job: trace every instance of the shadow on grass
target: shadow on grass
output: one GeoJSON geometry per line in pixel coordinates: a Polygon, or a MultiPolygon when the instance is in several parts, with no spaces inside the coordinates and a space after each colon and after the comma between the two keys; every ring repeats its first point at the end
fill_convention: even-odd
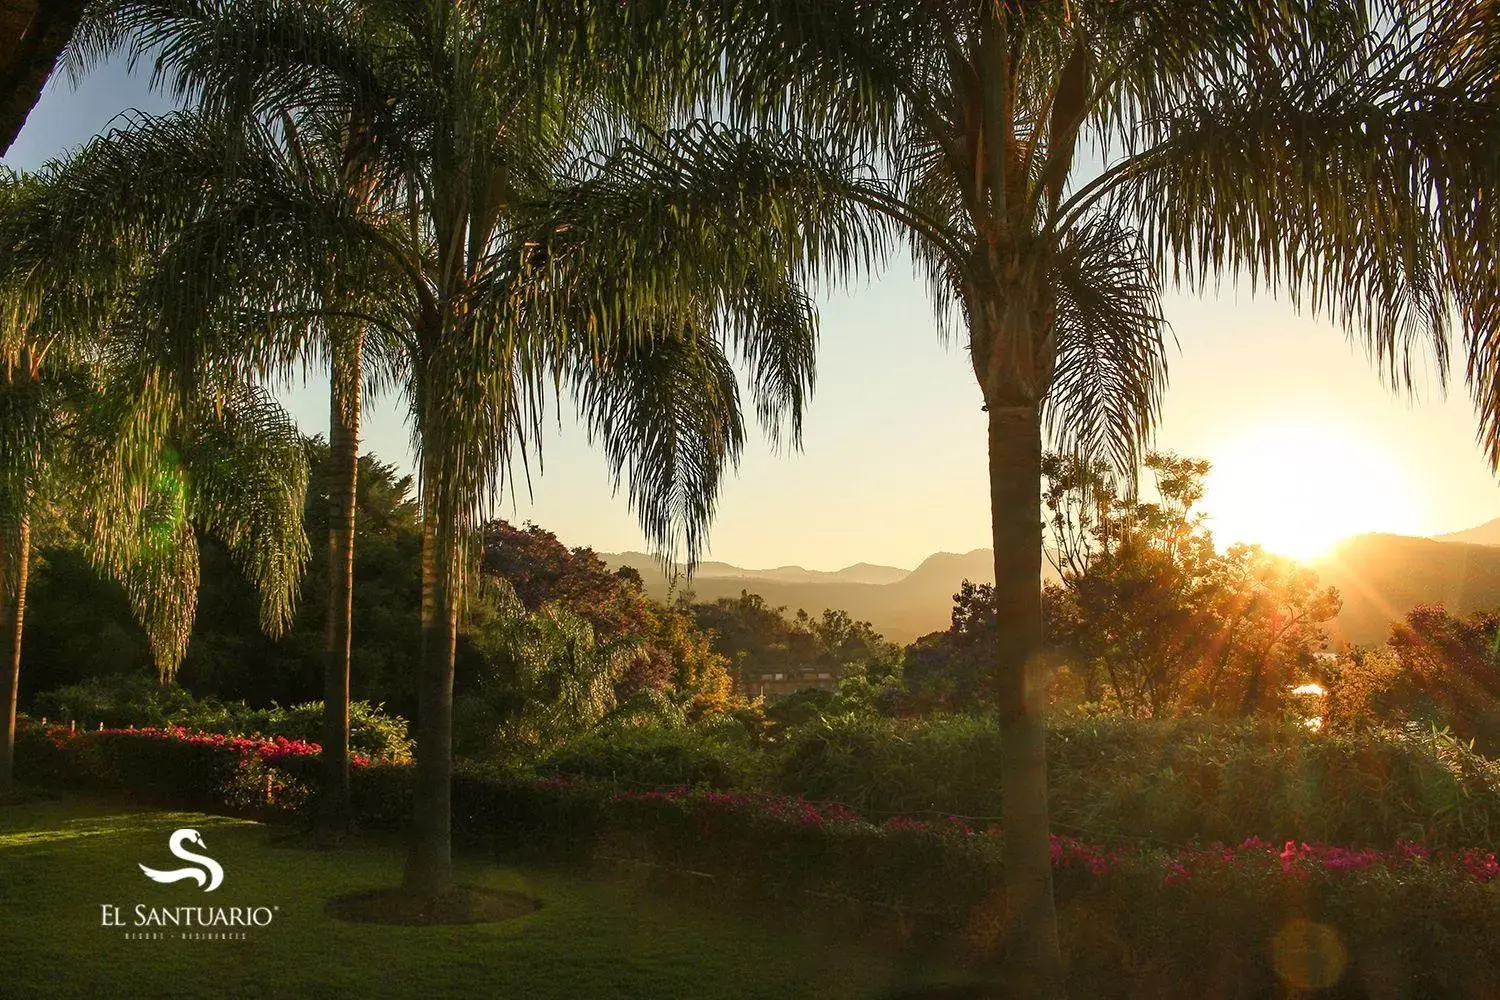
{"type": "Polygon", "coordinates": [[[542,902],[520,893],[467,885],[458,885],[436,898],[415,899],[399,888],[369,890],[337,897],[326,905],[325,914],[349,922],[407,926],[463,925],[500,922],[531,914],[541,908],[542,902]]]}

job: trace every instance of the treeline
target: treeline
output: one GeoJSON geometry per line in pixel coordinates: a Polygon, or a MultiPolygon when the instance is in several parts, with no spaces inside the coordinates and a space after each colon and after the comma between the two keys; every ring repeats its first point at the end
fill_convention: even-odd
{"type": "MultiPolygon", "coordinates": [[[[1499,612],[1456,618],[1440,608],[1420,608],[1395,624],[1385,647],[1328,649],[1322,626],[1338,612],[1339,595],[1302,566],[1245,545],[1218,551],[1198,509],[1207,462],[1156,454],[1145,462],[1151,497],[1131,496],[1105,467],[1049,456],[1045,497],[1053,558],[1062,581],[1045,592],[1051,708],[1159,718],[1203,713],[1224,718],[1319,718],[1328,726],[1413,725],[1444,728],[1489,750],[1500,748],[1499,612]],[[1327,690],[1322,698],[1295,691],[1310,681],[1327,690]]],[[[671,726],[735,710],[776,722],[799,722],[819,713],[871,713],[895,717],[992,711],[997,620],[992,587],[961,582],[948,628],[901,647],[843,611],[789,612],[752,593],[698,603],[689,589],[664,602],[648,596],[635,569],[611,569],[589,548],[570,548],[543,527],[485,524],[476,545],[478,581],[466,600],[456,659],[457,751],[488,757],[515,747],[554,746],[609,719],[644,715],[671,726]],[[765,706],[754,707],[761,679],[785,680],[765,706]]],[[[127,718],[109,704],[142,700],[140,680],[156,675],[150,649],[117,585],[105,581],[75,552],[62,545],[46,549],[36,575],[25,656],[38,667],[25,676],[24,704],[109,722],[127,718]],[[83,689],[38,700],[36,695],[83,684],[83,689]]],[[[312,702],[320,696],[327,549],[313,552],[297,614],[284,637],[272,641],[257,627],[257,597],[219,545],[205,538],[199,616],[177,681],[193,698],[263,710],[312,702]]],[[[367,454],[360,459],[352,664],[352,696],[406,719],[416,713],[420,525],[410,477],[367,454]]],[[[305,444],[312,472],[306,514],[308,536],[326,537],[328,447],[316,438],[305,444]]]]}
{"type": "MultiPolygon", "coordinates": [[[[459,753],[482,754],[513,744],[550,744],[620,713],[649,713],[681,722],[748,704],[743,678],[812,666],[836,677],[856,672],[899,673],[901,649],[841,611],[789,617],[754,595],[699,604],[686,591],[668,603],[649,597],[633,568],[611,569],[589,548],[569,548],[543,528],[497,520],[484,525],[474,545],[477,575],[464,603],[456,651],[455,704],[459,753]]],[[[127,720],[130,702],[149,703],[143,684],[158,674],[149,644],[118,584],[100,576],[60,530],[49,536],[35,571],[23,655],[36,667],[23,675],[22,706],[62,713],[70,707],[96,721],[127,720]]],[[[256,594],[218,542],[204,536],[197,619],[175,682],[187,698],[166,701],[185,712],[187,702],[241,703],[250,710],[304,704],[321,698],[329,552],[323,545],[313,548],[293,621],[282,637],[271,639],[259,628],[256,594]]],[[[409,720],[417,711],[421,530],[412,479],[368,453],[359,459],[351,662],[351,696],[409,720]]],[[[319,438],[305,442],[311,473],[304,519],[308,537],[325,539],[332,483],[329,447],[319,438]]]]}

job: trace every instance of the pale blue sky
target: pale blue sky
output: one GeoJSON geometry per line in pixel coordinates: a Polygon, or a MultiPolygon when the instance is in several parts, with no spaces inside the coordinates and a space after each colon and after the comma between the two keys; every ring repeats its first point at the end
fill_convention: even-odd
{"type": "MultiPolygon", "coordinates": [[[[1362,353],[1334,327],[1299,315],[1283,303],[1230,286],[1216,296],[1169,295],[1165,306],[1181,348],[1174,353],[1159,446],[1216,462],[1205,506],[1221,536],[1299,551],[1336,536],[1370,529],[1424,535],[1465,528],[1500,515],[1500,489],[1475,443],[1473,414],[1461,384],[1443,400],[1430,379],[1414,401],[1387,392],[1362,353]]],[[[726,484],[712,536],[711,558],[756,568],[790,564],[830,570],[862,560],[911,568],[932,551],[963,551],[989,544],[984,422],[977,388],[961,346],[940,344],[923,288],[903,259],[870,283],[823,297],[818,387],[808,414],[803,451],[776,453],[757,434],[736,476],[726,484]]],[[[544,444],[545,474],[534,479],[534,495],[504,498],[501,514],[542,523],[568,543],[610,551],[645,547],[624,499],[612,497],[605,464],[568,419],[544,444]]],[[[166,105],[120,66],[105,66],[76,89],[55,77],[4,162],[29,169],[85,141],[127,108],[157,113],[166,105]]],[[[411,465],[404,415],[392,399],[375,401],[367,418],[364,446],[410,469],[411,465]]],[[[307,432],[327,431],[326,383],[313,379],[282,394],[286,404],[307,432]]]]}

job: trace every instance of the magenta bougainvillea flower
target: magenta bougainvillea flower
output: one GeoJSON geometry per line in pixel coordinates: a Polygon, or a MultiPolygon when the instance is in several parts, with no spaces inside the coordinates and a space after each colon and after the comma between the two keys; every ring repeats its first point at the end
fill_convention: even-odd
{"type": "MultiPolygon", "coordinates": [[[[1122,862],[1132,859],[1159,859],[1165,885],[1183,885],[1206,873],[1236,866],[1260,866],[1291,879],[1306,879],[1318,873],[1334,877],[1376,869],[1395,870],[1418,865],[1435,866],[1482,884],[1500,879],[1500,861],[1494,852],[1478,849],[1435,851],[1417,842],[1399,841],[1388,849],[1307,843],[1289,840],[1279,845],[1251,836],[1234,847],[1217,843],[1164,850],[1159,847],[1106,848],[1074,836],[1051,834],[1050,851],[1054,868],[1100,877],[1108,876],[1122,862]]],[[[972,818],[949,815],[922,817],[895,815],[875,824],[843,804],[754,792],[693,789],[684,785],[665,788],[614,792],[609,801],[686,811],[703,837],[714,837],[725,819],[739,818],[811,829],[848,824],[896,835],[918,835],[942,838],[997,838],[1004,835],[998,825],[977,829],[972,818]]],[[[58,747],[92,735],[170,741],[221,748],[238,754],[243,764],[256,760],[270,765],[320,754],[319,744],[285,737],[238,736],[190,731],[182,727],[114,729],[75,732],[63,726],[47,726],[45,735],[58,747]]],[[[535,781],[539,791],[564,794],[577,783],[568,777],[547,777],[535,781]]],[[[350,762],[358,768],[370,765],[370,757],[353,753],[350,762]]]]}

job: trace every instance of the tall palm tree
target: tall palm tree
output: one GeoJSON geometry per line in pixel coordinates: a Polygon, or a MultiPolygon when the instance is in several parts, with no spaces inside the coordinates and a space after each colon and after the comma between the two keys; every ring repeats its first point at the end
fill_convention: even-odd
{"type": "MultiPolygon", "coordinates": [[[[142,53],[196,32],[236,57],[227,93],[268,96],[243,125],[228,170],[220,169],[204,209],[181,206],[182,172],[204,168],[227,147],[202,139],[202,118],[182,114],[111,138],[114,168],[79,184],[101,191],[116,218],[191,215],[156,311],[199,351],[203,320],[224,310],[211,291],[227,289],[265,321],[339,317],[381,325],[401,344],[414,442],[419,453],[424,532],[423,617],[415,822],[406,882],[413,894],[439,894],[451,882],[450,795],[453,656],[467,538],[515,462],[528,463],[550,390],[571,392],[655,545],[696,557],[723,471],[739,453],[741,430],[730,355],[746,361],[759,415],[774,430],[789,415],[794,433],[811,380],[813,317],[788,254],[796,224],[786,219],[759,242],[741,240],[735,205],[721,205],[713,225],[683,219],[655,173],[601,183],[601,160],[579,155],[619,133],[622,111],[653,109],[615,73],[515,3],[205,4],[160,1],[112,5],[103,28],[80,44],[103,49],[129,37],[142,53]],[[340,192],[281,183],[287,123],[330,112],[359,121],[369,138],[371,197],[353,202],[340,192]],[[632,230],[637,253],[575,237],[596,213],[632,230]],[[362,274],[379,307],[348,308],[324,295],[340,274],[362,274]]],[[[201,91],[197,64],[160,58],[156,67],[185,92],[201,91]]]]}
{"type": "Polygon", "coordinates": [[[60,173],[50,169],[34,177],[0,176],[0,408],[5,416],[0,441],[0,557],[9,644],[3,689],[7,723],[0,761],[0,792],[9,791],[13,778],[13,741],[33,520],[44,510],[78,523],[80,541],[95,565],[122,583],[136,617],[146,630],[160,673],[168,677],[184,656],[193,621],[198,580],[198,530],[218,537],[262,595],[262,625],[274,635],[289,623],[307,548],[299,517],[308,475],[300,439],[287,416],[266,394],[242,383],[209,377],[213,390],[190,395],[155,366],[140,364],[131,290],[122,273],[141,280],[147,255],[127,243],[103,246],[97,254],[70,247],[65,268],[56,270],[53,247],[82,234],[55,231],[56,199],[68,197],[60,173]]]}
{"type": "MultiPolygon", "coordinates": [[[[91,4],[65,59],[75,80],[111,53],[127,48],[132,63],[152,51],[157,58],[152,84],[169,90],[172,97],[195,106],[204,115],[202,139],[222,141],[221,161],[232,161],[237,125],[281,112],[276,181],[295,190],[345,198],[369,211],[376,193],[367,158],[369,135],[355,114],[328,111],[293,116],[277,106],[277,88],[251,86],[242,73],[244,52],[220,36],[201,31],[207,22],[201,5],[102,0],[91,4]]],[[[258,376],[289,376],[315,353],[322,356],[329,379],[329,438],[332,479],[327,543],[330,567],[325,598],[323,773],[315,821],[322,835],[335,840],[352,827],[349,744],[349,707],[359,434],[366,381],[379,388],[395,380],[391,364],[400,355],[382,328],[354,315],[306,316],[291,322],[266,322],[259,328],[258,376]]],[[[332,285],[317,288],[319,301],[350,311],[368,302],[368,288],[348,274],[335,274],[332,285]]]]}
{"type": "MultiPolygon", "coordinates": [[[[1500,161],[1500,111],[1492,60],[1450,58],[1485,44],[1465,3],[1362,0],[1296,5],[1197,0],[860,0],[812,5],[800,0],[689,0],[655,11],[676,28],[679,70],[700,77],[688,90],[729,124],[683,129],[666,140],[684,170],[717,173],[723,197],[842,197],[907,245],[927,281],[942,330],[962,329],[986,413],[999,637],[996,664],[1004,749],[1005,957],[1017,991],[1060,994],[1062,978],[1049,860],[1042,645],[1040,467],[1045,434],[1067,452],[1104,456],[1129,474],[1154,427],[1165,382],[1166,327],[1158,299],[1168,279],[1199,290],[1226,279],[1267,286],[1332,319],[1363,340],[1392,384],[1408,384],[1414,355],[1428,345],[1444,371],[1452,327],[1460,324],[1469,356],[1468,376],[1493,464],[1500,461],[1500,337],[1496,337],[1496,220],[1492,191],[1500,161]]],[[[589,235],[602,239],[610,220],[591,220],[589,235]]],[[[615,232],[618,247],[635,247],[629,233],[615,232]]]]}

